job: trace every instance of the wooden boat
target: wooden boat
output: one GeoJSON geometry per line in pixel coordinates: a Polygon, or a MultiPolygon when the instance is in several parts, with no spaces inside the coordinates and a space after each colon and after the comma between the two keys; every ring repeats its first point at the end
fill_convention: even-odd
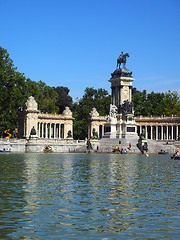
{"type": "Polygon", "coordinates": [[[0,150],[0,152],[6,153],[10,153],[12,151],[10,150],[0,150]]]}

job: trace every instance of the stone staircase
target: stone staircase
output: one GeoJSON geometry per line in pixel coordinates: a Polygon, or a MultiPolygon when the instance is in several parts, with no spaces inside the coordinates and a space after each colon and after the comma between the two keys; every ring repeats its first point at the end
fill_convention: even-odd
{"type": "MultiPolygon", "coordinates": [[[[108,138],[104,138],[99,141],[99,148],[98,152],[107,153],[112,153],[115,146],[117,146],[121,149],[122,148],[127,150],[127,153],[137,154],[141,153],[141,152],[137,146],[138,141],[138,137],[137,139],[135,138],[130,139],[126,138],[120,138],[114,139],[108,138]],[[131,144],[131,149],[128,149],[129,145],[130,142],[131,144]]],[[[166,151],[170,153],[175,153],[178,149],[179,151],[180,150],[180,146],[177,150],[177,146],[173,143],[166,144],[165,142],[159,142],[155,140],[149,140],[149,139],[147,140],[148,146],[148,153],[153,153],[157,154],[161,149],[166,151]]]]}
{"type": "Polygon", "coordinates": [[[128,153],[141,153],[138,147],[137,146],[138,139],[134,138],[130,139],[124,138],[118,138],[114,139],[108,138],[104,138],[99,141],[99,148],[98,152],[105,152],[112,153],[115,146],[118,146],[121,150],[121,148],[126,149],[128,153]],[[131,143],[131,147],[129,150],[129,143],[131,143]]]}
{"type": "Polygon", "coordinates": [[[157,140],[152,140],[148,139],[147,141],[148,145],[148,152],[151,153],[158,153],[161,149],[166,151],[170,153],[175,153],[177,151],[177,147],[174,143],[166,144],[165,142],[155,141],[157,140]]]}

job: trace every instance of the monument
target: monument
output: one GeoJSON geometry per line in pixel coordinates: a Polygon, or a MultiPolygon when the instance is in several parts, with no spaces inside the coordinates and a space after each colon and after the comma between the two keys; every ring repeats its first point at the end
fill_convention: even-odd
{"type": "Polygon", "coordinates": [[[109,114],[106,118],[107,121],[105,125],[105,132],[103,137],[108,138],[137,138],[137,125],[134,119],[134,113],[132,101],[132,83],[135,79],[132,76],[132,72],[126,68],[126,63],[127,57],[129,57],[128,53],[124,54],[122,51],[117,61],[117,69],[112,73],[109,81],[111,84],[111,102],[109,114]],[[121,68],[121,64],[124,66],[121,68]]]}

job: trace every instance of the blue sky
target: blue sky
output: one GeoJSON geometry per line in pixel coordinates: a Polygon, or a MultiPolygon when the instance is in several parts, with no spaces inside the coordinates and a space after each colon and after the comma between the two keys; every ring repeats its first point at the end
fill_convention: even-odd
{"type": "Polygon", "coordinates": [[[121,51],[128,52],[130,56],[127,61],[126,67],[132,71],[135,79],[133,86],[140,90],[154,91],[158,92],[162,91],[173,90],[180,91],[180,0],[174,0],[68,0],[0,0],[0,17],[1,27],[0,46],[6,49],[18,70],[24,73],[26,77],[36,81],[40,80],[51,86],[62,86],[70,88],[70,95],[74,98],[81,98],[86,87],[103,88],[110,92],[110,85],[109,80],[112,72],[116,69],[116,61],[121,51]]]}

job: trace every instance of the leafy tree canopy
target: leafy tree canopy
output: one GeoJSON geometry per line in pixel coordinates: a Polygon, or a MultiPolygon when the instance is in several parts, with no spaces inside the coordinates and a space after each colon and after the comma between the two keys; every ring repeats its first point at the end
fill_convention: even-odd
{"type": "Polygon", "coordinates": [[[59,87],[53,87],[53,89],[57,92],[58,96],[58,98],[56,102],[56,106],[58,107],[58,113],[61,114],[67,105],[69,107],[72,109],[72,98],[73,97],[69,96],[69,92],[70,90],[66,87],[61,86],[59,87]]]}
{"type": "Polygon", "coordinates": [[[155,116],[159,116],[163,115],[167,116],[174,115],[180,115],[180,98],[177,92],[173,92],[169,91],[165,93],[154,93],[156,92],[147,93],[146,90],[141,91],[143,92],[136,90],[138,89],[134,88],[132,90],[132,100],[136,116],[142,115],[145,116],[151,116],[151,115],[155,116]]]}
{"type": "Polygon", "coordinates": [[[79,102],[74,103],[73,108],[73,117],[75,118],[74,123],[74,138],[77,139],[84,139],[87,137],[88,133],[88,124],[89,114],[91,111],[93,107],[95,107],[101,116],[106,115],[109,113],[109,106],[111,101],[111,97],[106,90],[105,90],[101,88],[97,90],[93,88],[86,88],[83,96],[79,101],[79,102]]]}

